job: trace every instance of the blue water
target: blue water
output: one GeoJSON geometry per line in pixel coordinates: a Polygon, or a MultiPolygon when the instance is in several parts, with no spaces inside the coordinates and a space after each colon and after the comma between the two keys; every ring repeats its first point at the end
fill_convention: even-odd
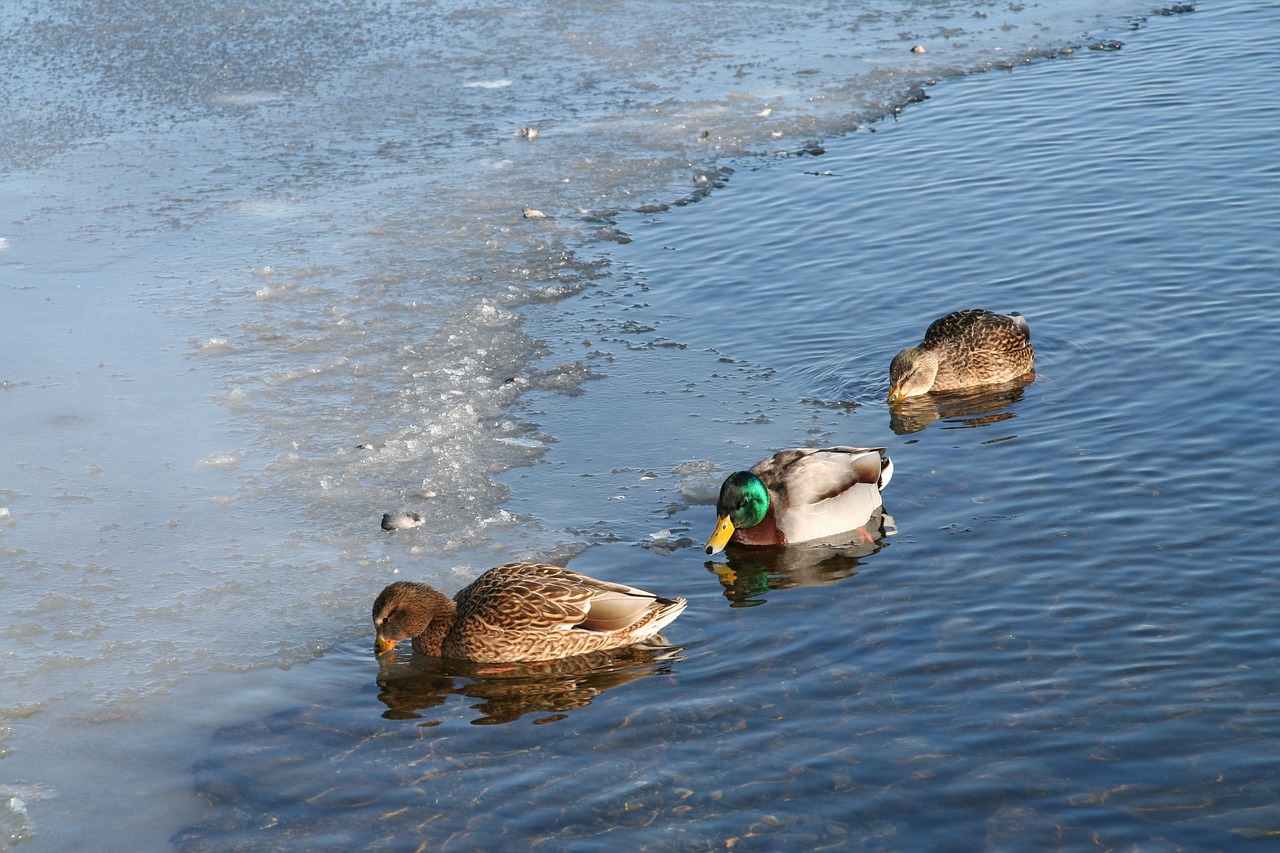
{"type": "Polygon", "coordinates": [[[130,18],[84,3],[44,17],[30,4],[0,15],[23,71],[5,94],[3,310],[0,423],[24,440],[0,451],[0,558],[14,616],[0,623],[0,806],[8,841],[35,849],[636,849],[1267,849],[1280,825],[1276,714],[1275,379],[1280,168],[1275,9],[1239,2],[1126,20],[1126,14],[951,4],[694,9],[395,4],[362,10],[268,4],[186,7],[181,26],[143,3],[130,18]],[[388,579],[419,576],[452,591],[494,561],[533,556],[691,600],[662,647],[566,667],[476,677],[372,659],[367,604],[388,579]],[[703,558],[719,478],[782,446],[827,443],[887,444],[897,465],[877,546],[703,558]],[[978,305],[1026,314],[1037,346],[1037,378],[1023,387],[920,401],[891,414],[884,402],[888,360],[944,311],[978,305]],[[424,529],[384,536],[376,518],[403,505],[429,514],[424,529]],[[532,144],[512,134],[524,123],[543,127],[532,144]]]}
{"type": "Polygon", "coordinates": [[[542,466],[511,475],[513,511],[599,520],[576,529],[593,546],[571,564],[690,596],[690,610],[666,632],[674,647],[662,661],[614,661],[588,679],[530,678],[525,687],[383,671],[382,701],[359,645],[314,664],[347,677],[327,700],[222,730],[197,770],[198,785],[220,808],[178,838],[185,850],[219,849],[241,843],[288,849],[481,849],[511,843],[568,850],[625,849],[1269,849],[1280,826],[1277,712],[1276,429],[1278,405],[1268,390],[1277,368],[1280,171],[1273,157],[1280,116],[1272,10],[1223,5],[1125,33],[1123,49],[942,84],[895,122],[830,141],[821,157],[738,163],[725,188],[692,206],[618,221],[631,242],[606,249],[612,278],[573,310],[537,321],[611,353],[582,396],[537,414],[559,441],[542,466]],[[889,444],[899,470],[885,497],[894,531],[874,553],[802,552],[767,566],[746,556],[704,565],[698,546],[710,528],[709,480],[783,445],[837,441],[889,444]],[[974,304],[1028,315],[1038,353],[1036,381],[1009,392],[932,400],[894,421],[884,403],[888,359],[941,312],[974,304]]]}

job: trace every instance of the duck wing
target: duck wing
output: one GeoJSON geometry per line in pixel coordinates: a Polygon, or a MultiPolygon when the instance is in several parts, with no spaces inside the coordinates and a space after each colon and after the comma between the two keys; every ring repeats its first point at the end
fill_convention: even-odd
{"type": "Polygon", "coordinates": [[[997,353],[1014,352],[1030,347],[1030,332],[1028,323],[1021,314],[1003,315],[983,309],[968,309],[950,313],[936,320],[927,328],[921,348],[939,351],[952,358],[956,352],[976,353],[981,352],[997,353]]]}
{"type": "Polygon", "coordinates": [[[661,598],[645,590],[592,578],[562,567],[535,563],[512,563],[492,569],[457,595],[459,610],[457,622],[466,624],[470,631],[479,628],[492,632],[537,634],[575,629],[604,632],[624,630],[642,619],[655,604],[671,604],[674,600],[661,598]]]}
{"type": "Polygon", "coordinates": [[[886,486],[892,475],[892,464],[884,448],[861,448],[845,446],[834,446],[820,449],[796,449],[783,451],[759,463],[752,471],[780,498],[784,508],[792,509],[819,504],[836,498],[860,484],[872,485],[878,490],[886,486]]]}

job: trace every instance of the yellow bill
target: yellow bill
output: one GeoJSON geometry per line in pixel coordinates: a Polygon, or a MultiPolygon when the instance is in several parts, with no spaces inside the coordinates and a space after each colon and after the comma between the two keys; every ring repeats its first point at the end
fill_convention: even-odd
{"type": "Polygon", "coordinates": [[[712,555],[724,549],[735,530],[734,526],[728,515],[719,518],[715,531],[706,543],[706,555],[712,555]]]}

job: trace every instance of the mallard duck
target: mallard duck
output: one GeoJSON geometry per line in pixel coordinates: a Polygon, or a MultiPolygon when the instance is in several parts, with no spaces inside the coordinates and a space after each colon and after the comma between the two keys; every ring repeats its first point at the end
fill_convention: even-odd
{"type": "Polygon", "coordinates": [[[559,566],[532,563],[508,563],[489,570],[450,599],[426,584],[403,581],[390,584],[378,595],[372,610],[378,655],[391,650],[402,640],[411,638],[413,649],[422,654],[485,663],[502,663],[559,659],[590,651],[623,647],[643,641],[659,632],[686,608],[685,598],[663,598],[637,588],[598,580],[559,566]]]}
{"type": "Polygon", "coordinates": [[[1003,315],[981,309],[970,309],[951,313],[930,323],[920,346],[903,349],[891,362],[889,402],[894,403],[933,391],[944,392],[979,385],[1008,381],[1032,371],[1034,367],[1034,354],[1027,321],[1018,313],[1003,315]]]}
{"type": "Polygon", "coordinates": [[[819,449],[787,449],[766,458],[747,471],[734,472],[723,482],[717,506],[717,527],[705,545],[708,556],[722,550],[729,541],[743,545],[783,545],[832,536],[862,527],[881,503],[881,491],[892,478],[893,465],[884,448],[860,448],[838,446],[819,449]]]}

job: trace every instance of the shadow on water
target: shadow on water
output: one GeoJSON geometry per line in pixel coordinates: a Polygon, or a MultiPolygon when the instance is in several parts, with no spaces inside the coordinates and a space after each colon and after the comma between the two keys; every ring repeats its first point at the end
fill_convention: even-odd
{"type": "MultiPolygon", "coordinates": [[[[523,664],[477,664],[411,655],[388,654],[380,663],[377,683],[381,691],[377,698],[388,707],[382,715],[386,719],[401,720],[431,717],[425,712],[443,708],[452,694],[482,701],[470,707],[482,715],[470,722],[475,725],[490,725],[514,722],[527,714],[539,713],[551,715],[534,721],[539,724],[565,719],[565,712],[583,708],[606,691],[642,678],[671,672],[673,664],[683,659],[681,647],[668,646],[664,638],[657,636],[657,643],[583,654],[560,660],[523,664]]],[[[426,720],[419,725],[434,726],[444,722],[445,711],[426,720]]]]}
{"type": "Polygon", "coordinates": [[[884,538],[897,532],[893,517],[885,514],[882,507],[876,510],[866,524],[856,531],[851,541],[847,533],[838,539],[780,547],[754,547],[730,546],[726,551],[727,562],[708,561],[704,565],[720,582],[731,607],[747,607],[765,604],[767,593],[787,589],[830,585],[856,575],[862,560],[884,548],[884,538]]]}
{"type": "Polygon", "coordinates": [[[941,429],[953,429],[979,427],[1014,419],[1017,415],[1015,407],[1021,399],[1027,386],[1036,378],[1033,373],[1007,382],[957,393],[921,395],[890,406],[890,427],[896,435],[906,435],[921,431],[936,422],[943,421],[941,429]]]}

